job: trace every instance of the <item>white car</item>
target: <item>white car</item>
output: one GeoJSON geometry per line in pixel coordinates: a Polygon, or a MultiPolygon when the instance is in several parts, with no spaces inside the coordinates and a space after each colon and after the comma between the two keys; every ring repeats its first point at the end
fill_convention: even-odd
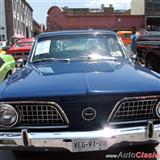
{"type": "Polygon", "coordinates": [[[1,50],[3,46],[4,48],[7,44],[7,42],[5,41],[0,41],[0,48],[1,50]]]}

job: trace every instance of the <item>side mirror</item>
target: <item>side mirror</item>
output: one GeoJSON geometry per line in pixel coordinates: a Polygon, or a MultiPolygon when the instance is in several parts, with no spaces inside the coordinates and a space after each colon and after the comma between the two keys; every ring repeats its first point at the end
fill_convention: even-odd
{"type": "Polygon", "coordinates": [[[18,59],[16,62],[16,67],[18,68],[22,68],[24,66],[24,62],[23,59],[18,59]]]}

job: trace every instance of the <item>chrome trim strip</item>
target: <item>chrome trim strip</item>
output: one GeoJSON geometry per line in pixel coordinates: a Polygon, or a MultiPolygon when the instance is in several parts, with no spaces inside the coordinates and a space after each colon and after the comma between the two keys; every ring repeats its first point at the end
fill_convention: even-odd
{"type": "MultiPolygon", "coordinates": [[[[69,119],[67,117],[65,113],[60,106],[61,105],[59,105],[55,102],[41,101],[7,101],[5,102],[0,102],[0,106],[2,104],[11,104],[9,105],[16,104],[26,104],[24,103],[29,104],[48,104],[49,106],[49,104],[54,106],[57,107],[57,108],[61,114],[62,116],[63,114],[63,117],[67,125],[65,126],[68,127],[69,123],[69,119]]],[[[39,128],[41,128],[40,125],[39,128]]],[[[56,127],[55,125],[54,127],[56,127]]]]}
{"type": "Polygon", "coordinates": [[[25,126],[17,126],[19,127],[14,126],[11,128],[7,127],[9,128],[5,127],[6,128],[0,128],[0,133],[3,129],[3,132],[5,130],[6,131],[10,129],[12,129],[12,131],[16,130],[17,129],[64,129],[70,127],[66,125],[67,126],[27,126],[23,125],[25,126]]]}
{"type": "MultiPolygon", "coordinates": [[[[137,97],[139,96],[135,97],[126,97],[118,101],[111,112],[107,120],[108,125],[110,122],[110,120],[114,114],[117,109],[118,111],[119,106],[123,101],[134,100],[140,100],[153,99],[157,99],[157,101],[160,97],[160,95],[155,95],[151,96],[141,96],[137,97]]],[[[131,124],[133,121],[130,121],[131,124]]]]}
{"type": "Polygon", "coordinates": [[[147,123],[148,121],[159,122],[160,122],[160,118],[159,120],[151,119],[147,119],[145,120],[138,120],[132,121],[118,122],[111,122],[108,124],[109,126],[114,125],[120,125],[123,124],[121,125],[126,124],[130,124],[143,123],[147,123]]]}
{"type": "Polygon", "coordinates": [[[30,56],[29,56],[26,64],[32,63],[33,62],[33,58],[35,54],[36,47],[37,47],[38,40],[37,38],[34,42],[34,43],[30,52],[29,53],[30,56]]]}
{"type": "MultiPolygon", "coordinates": [[[[151,137],[151,138],[146,135],[147,131],[147,125],[145,126],[134,127],[122,128],[111,128],[107,127],[101,130],[96,131],[72,132],[27,132],[28,137],[30,144],[30,146],[44,148],[61,148],[66,149],[71,152],[80,152],[95,151],[99,149],[92,147],[91,146],[90,150],[75,150],[74,147],[74,142],[82,142],[95,140],[99,141],[103,141],[107,143],[107,146],[101,150],[106,150],[112,146],[116,144],[119,144],[127,141],[126,146],[131,145],[138,142],[142,143],[146,143],[147,141],[151,140],[155,142],[160,142],[159,135],[160,137],[160,124],[152,126],[154,127],[153,137],[151,137]]],[[[24,146],[22,137],[20,132],[0,132],[0,148],[7,147],[16,147],[18,146],[23,148],[24,146]]]]}
{"type": "MultiPolygon", "coordinates": [[[[109,125],[122,125],[120,124],[124,125],[122,124],[128,124],[133,123],[131,124],[142,123],[147,123],[149,121],[147,120],[134,120],[136,121],[131,121],[117,122],[110,122],[109,125]]],[[[155,121],[154,119],[150,119],[148,120],[155,121]]]]}

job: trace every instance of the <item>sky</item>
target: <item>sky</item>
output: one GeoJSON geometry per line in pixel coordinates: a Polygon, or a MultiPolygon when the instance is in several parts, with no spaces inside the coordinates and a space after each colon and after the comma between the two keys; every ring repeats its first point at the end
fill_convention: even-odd
{"type": "Polygon", "coordinates": [[[43,23],[46,24],[47,11],[51,6],[56,5],[60,7],[68,6],[70,8],[100,8],[101,4],[105,4],[105,7],[107,7],[110,5],[108,4],[113,4],[114,8],[117,9],[128,9],[130,8],[130,4],[131,0],[28,0],[26,1],[30,4],[34,11],[33,12],[33,16],[35,20],[39,23],[43,23]]]}

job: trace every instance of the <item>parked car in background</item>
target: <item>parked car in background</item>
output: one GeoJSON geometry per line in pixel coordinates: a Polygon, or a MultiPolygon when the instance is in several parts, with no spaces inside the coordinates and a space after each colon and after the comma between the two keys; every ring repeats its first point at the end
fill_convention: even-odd
{"type": "Polygon", "coordinates": [[[2,49],[0,49],[0,54],[5,54],[7,52],[2,49]]]}
{"type": "Polygon", "coordinates": [[[117,33],[121,38],[125,46],[126,45],[130,45],[131,43],[131,39],[132,31],[118,31],[117,33]]]}
{"type": "Polygon", "coordinates": [[[147,34],[141,35],[139,39],[137,41],[137,52],[138,58],[142,64],[143,62],[147,68],[148,66],[148,68],[160,73],[160,32],[148,32],[147,34]]]}
{"type": "Polygon", "coordinates": [[[108,149],[111,147],[119,146],[148,145],[150,148],[159,143],[160,129],[160,81],[159,74],[139,65],[135,65],[126,55],[126,51],[119,37],[116,33],[110,31],[94,30],[77,30],[73,31],[49,32],[38,35],[35,42],[27,63],[7,80],[3,82],[0,86],[0,149],[19,149],[26,150],[39,149],[46,150],[51,149],[75,152],[99,151],[108,149]]]}
{"type": "Polygon", "coordinates": [[[0,49],[3,49],[1,48],[6,47],[7,43],[6,41],[0,41],[0,49]]]}
{"type": "Polygon", "coordinates": [[[9,77],[15,70],[15,62],[14,58],[10,55],[4,54],[0,54],[0,82],[1,82],[5,79],[9,77]]]}
{"type": "Polygon", "coordinates": [[[0,54],[5,54],[6,52],[2,49],[7,46],[7,42],[5,41],[0,41],[0,54]]]}
{"type": "Polygon", "coordinates": [[[32,47],[34,40],[34,38],[24,38],[18,41],[13,45],[11,46],[7,52],[7,53],[12,55],[13,56],[15,60],[22,59],[25,61],[27,61],[29,53],[32,47]]]}

